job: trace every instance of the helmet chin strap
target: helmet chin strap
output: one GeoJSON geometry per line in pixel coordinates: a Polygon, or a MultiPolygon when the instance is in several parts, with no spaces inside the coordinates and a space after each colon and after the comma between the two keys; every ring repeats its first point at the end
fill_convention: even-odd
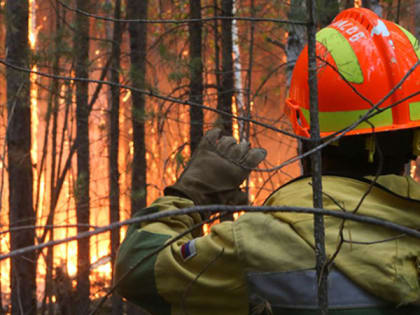
{"type": "Polygon", "coordinates": [[[365,146],[366,150],[368,150],[369,153],[368,158],[369,163],[373,163],[374,161],[374,156],[376,148],[375,141],[375,136],[371,134],[372,135],[367,135],[366,138],[365,146]]]}

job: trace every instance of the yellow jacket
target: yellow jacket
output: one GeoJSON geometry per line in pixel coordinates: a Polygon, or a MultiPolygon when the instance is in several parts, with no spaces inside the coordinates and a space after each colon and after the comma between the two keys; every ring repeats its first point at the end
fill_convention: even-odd
{"type": "MultiPolygon", "coordinates": [[[[316,314],[316,297],[315,262],[313,228],[313,214],[276,213],[246,213],[234,222],[224,222],[213,227],[209,235],[203,236],[189,234],[149,258],[121,281],[118,290],[126,298],[140,305],[154,314],[248,314],[254,305],[269,304],[275,314],[316,314]]],[[[329,277],[331,314],[420,314],[420,309],[415,306],[420,304],[419,266],[420,262],[420,239],[405,236],[386,228],[352,221],[345,221],[343,230],[344,242],[334,262],[334,267],[329,277]],[[394,306],[411,305],[403,309],[394,306]]],[[[409,178],[393,175],[381,176],[364,200],[357,213],[390,221],[416,229],[420,229],[420,185],[409,178]]],[[[164,218],[141,226],[131,225],[120,248],[116,265],[116,280],[120,279],[130,267],[172,238],[201,221],[198,213],[164,218]]],[[[339,211],[353,211],[371,184],[368,179],[356,179],[333,176],[323,176],[324,208],[339,211]]],[[[312,207],[312,190],[310,178],[301,178],[282,187],[269,197],[264,205],[312,207]]],[[[325,217],[327,255],[332,257],[340,240],[340,229],[344,220],[332,217],[325,217]]],[[[165,211],[194,206],[191,200],[167,196],[157,199],[151,206],[152,211],[165,211]]]]}

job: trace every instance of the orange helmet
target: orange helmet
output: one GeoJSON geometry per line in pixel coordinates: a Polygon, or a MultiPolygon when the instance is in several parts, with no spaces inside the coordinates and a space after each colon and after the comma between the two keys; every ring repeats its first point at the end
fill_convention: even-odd
{"type": "MultiPolygon", "coordinates": [[[[420,58],[420,49],[416,38],[408,31],[396,24],[380,18],[372,11],[361,8],[353,8],[341,12],[328,27],[324,28],[317,33],[316,53],[321,60],[317,60],[318,74],[318,101],[321,138],[347,127],[356,121],[391,91],[420,58]],[[371,102],[365,100],[352,89],[352,87],[371,102]]],[[[309,100],[307,47],[305,47],[297,61],[293,73],[288,97],[286,101],[291,121],[296,134],[309,138],[309,100]]],[[[375,128],[375,132],[411,128],[420,126],[420,95],[417,95],[370,118],[369,123],[363,122],[346,134],[351,135],[372,133],[372,124],[375,128]]],[[[385,108],[420,90],[420,65],[407,79],[379,108],[385,108]]]]}

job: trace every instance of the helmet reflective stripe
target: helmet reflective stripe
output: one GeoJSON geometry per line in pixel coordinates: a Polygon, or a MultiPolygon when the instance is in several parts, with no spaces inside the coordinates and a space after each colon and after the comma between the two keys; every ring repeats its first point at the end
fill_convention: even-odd
{"type": "Polygon", "coordinates": [[[327,27],[319,31],[316,36],[316,40],[324,46],[328,51],[331,55],[335,62],[338,70],[341,75],[349,82],[361,84],[364,80],[360,65],[357,57],[350,44],[346,38],[337,30],[331,27],[327,27]]]}
{"type": "MultiPolygon", "coordinates": [[[[349,126],[359,119],[362,116],[368,112],[368,110],[356,110],[352,111],[346,111],[324,112],[319,112],[319,120],[321,132],[332,132],[340,130],[345,128],[349,126]]],[[[362,129],[371,129],[371,123],[376,127],[391,125],[393,121],[392,116],[392,112],[390,108],[370,118],[369,119],[370,124],[363,122],[356,127],[355,130],[362,129]]],[[[302,113],[307,121],[310,122],[310,117],[309,110],[300,107],[302,113]]],[[[417,115],[418,113],[420,119],[420,106],[417,110],[417,115]]]]}
{"type": "Polygon", "coordinates": [[[414,102],[409,104],[410,110],[410,120],[413,121],[420,120],[420,102],[414,102]]]}
{"type": "Polygon", "coordinates": [[[418,40],[415,37],[415,36],[411,34],[411,33],[401,26],[397,24],[396,24],[400,29],[406,36],[412,45],[415,52],[418,58],[420,59],[420,48],[418,40]]]}

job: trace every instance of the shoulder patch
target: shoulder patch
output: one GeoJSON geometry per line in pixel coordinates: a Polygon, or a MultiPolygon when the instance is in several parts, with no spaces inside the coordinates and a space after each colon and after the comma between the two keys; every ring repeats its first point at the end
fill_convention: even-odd
{"type": "Polygon", "coordinates": [[[192,239],[194,240],[191,240],[182,245],[180,249],[181,251],[181,255],[184,261],[188,260],[195,256],[197,253],[196,247],[195,245],[196,239],[192,239]]]}

